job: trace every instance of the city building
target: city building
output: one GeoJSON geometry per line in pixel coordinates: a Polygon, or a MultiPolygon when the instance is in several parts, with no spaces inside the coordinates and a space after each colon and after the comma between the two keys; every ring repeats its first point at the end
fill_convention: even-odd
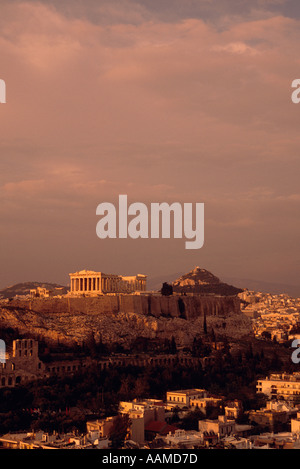
{"type": "Polygon", "coordinates": [[[171,432],[164,438],[167,444],[168,444],[172,447],[173,446],[182,448],[183,447],[187,449],[192,449],[201,446],[203,443],[203,436],[200,432],[192,431],[186,431],[181,429],[177,429],[174,433],[171,432]]]}
{"type": "Polygon", "coordinates": [[[150,432],[154,428],[148,425],[153,422],[163,424],[163,427],[167,425],[165,421],[165,410],[163,401],[159,400],[151,399],[140,400],[136,399],[128,402],[122,400],[119,404],[119,414],[128,414],[130,421],[130,425],[128,438],[140,444],[144,443],[146,435],[146,428],[150,432]]]}
{"type": "Polygon", "coordinates": [[[272,399],[282,400],[283,399],[289,402],[300,402],[300,373],[298,372],[292,374],[282,373],[273,373],[268,377],[264,379],[258,379],[256,389],[258,393],[262,393],[266,395],[272,399]]]}
{"type": "Polygon", "coordinates": [[[216,408],[220,408],[221,402],[222,404],[222,400],[221,398],[213,397],[202,397],[204,398],[200,398],[190,399],[190,400],[189,404],[191,409],[194,410],[199,409],[205,415],[206,415],[209,409],[216,408]]]}
{"type": "Polygon", "coordinates": [[[235,433],[236,427],[235,420],[228,419],[225,415],[220,415],[217,419],[213,420],[207,419],[203,420],[199,420],[198,425],[199,431],[203,434],[213,434],[217,435],[219,439],[224,437],[235,433]]]}
{"type": "Polygon", "coordinates": [[[242,402],[238,400],[233,400],[235,401],[228,401],[225,406],[224,409],[226,417],[230,419],[236,419],[242,414],[243,410],[242,402]]]}
{"type": "Polygon", "coordinates": [[[99,419],[91,421],[87,421],[86,424],[87,432],[91,434],[92,435],[98,435],[98,438],[108,438],[109,435],[114,423],[115,417],[115,416],[111,417],[108,417],[104,419],[99,419]]]}
{"type": "Polygon", "coordinates": [[[166,399],[166,407],[170,410],[176,407],[182,408],[183,407],[190,407],[192,400],[194,403],[196,399],[207,398],[207,391],[203,389],[188,389],[186,390],[167,391],[166,399]]]}
{"type": "Polygon", "coordinates": [[[238,449],[252,449],[252,443],[248,438],[244,438],[239,436],[234,436],[230,435],[223,438],[222,442],[224,446],[224,448],[233,449],[231,448],[238,449]]]}
{"type": "Polygon", "coordinates": [[[56,287],[52,289],[48,289],[43,287],[38,287],[34,289],[30,289],[30,297],[33,298],[48,298],[58,296],[62,296],[64,295],[65,287],[56,287]]]}
{"type": "Polygon", "coordinates": [[[85,270],[69,274],[70,278],[70,296],[94,296],[112,293],[129,293],[146,291],[146,285],[147,275],[139,274],[135,276],[125,276],[114,274],[106,274],[102,272],[98,272],[85,270]]]}
{"type": "Polygon", "coordinates": [[[50,434],[41,430],[36,432],[24,432],[10,433],[0,436],[0,448],[9,449],[108,449],[109,445],[109,440],[106,438],[100,438],[95,432],[93,433],[88,432],[85,434],[79,436],[72,433],[60,433],[54,432],[50,434]]]}
{"type": "Polygon", "coordinates": [[[300,412],[297,412],[296,417],[291,419],[291,433],[295,433],[299,435],[300,437],[300,412]]]}
{"type": "Polygon", "coordinates": [[[291,406],[285,401],[269,401],[266,403],[266,407],[258,410],[251,410],[249,413],[249,421],[264,426],[268,427],[270,431],[279,430],[284,425],[289,424],[292,417],[296,417],[298,408],[291,406]]]}
{"type": "Polygon", "coordinates": [[[275,434],[273,433],[268,433],[257,435],[251,437],[252,443],[253,441],[252,449],[299,449],[299,439],[290,432],[283,432],[275,434]]]}

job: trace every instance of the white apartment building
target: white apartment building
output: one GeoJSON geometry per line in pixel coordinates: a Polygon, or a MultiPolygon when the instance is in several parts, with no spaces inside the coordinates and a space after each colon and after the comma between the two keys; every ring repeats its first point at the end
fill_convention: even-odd
{"type": "Polygon", "coordinates": [[[300,401],[300,373],[298,372],[293,374],[281,373],[275,374],[277,373],[270,374],[270,376],[263,379],[258,379],[256,388],[257,393],[262,393],[266,395],[270,398],[283,399],[289,402],[300,401]]]}

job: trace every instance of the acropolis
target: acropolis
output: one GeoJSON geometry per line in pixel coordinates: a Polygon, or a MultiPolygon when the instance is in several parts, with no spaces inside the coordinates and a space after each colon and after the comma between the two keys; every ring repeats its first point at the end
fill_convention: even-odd
{"type": "Polygon", "coordinates": [[[146,291],[146,283],[147,275],[139,274],[135,276],[125,276],[114,274],[106,274],[102,272],[98,272],[86,270],[82,270],[74,273],[70,273],[70,296],[94,296],[112,293],[132,293],[138,291],[146,291]]]}

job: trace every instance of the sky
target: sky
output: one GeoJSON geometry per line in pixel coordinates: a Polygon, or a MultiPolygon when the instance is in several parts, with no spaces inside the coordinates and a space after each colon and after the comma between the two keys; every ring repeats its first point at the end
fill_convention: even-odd
{"type": "Polygon", "coordinates": [[[0,104],[0,289],[18,282],[32,281],[68,283],[69,273],[84,269],[127,275],[142,273],[150,277],[188,271],[198,265],[221,277],[248,278],[300,286],[300,187],[299,182],[300,106],[291,101],[291,82],[300,76],[300,6],[297,0],[163,0],[102,0],[0,1],[0,78],[6,82],[6,104],[0,104]],[[119,194],[127,194],[129,202],[205,203],[205,243],[200,250],[186,250],[184,239],[99,239],[96,234],[96,207],[103,202],[117,203],[119,194]]]}

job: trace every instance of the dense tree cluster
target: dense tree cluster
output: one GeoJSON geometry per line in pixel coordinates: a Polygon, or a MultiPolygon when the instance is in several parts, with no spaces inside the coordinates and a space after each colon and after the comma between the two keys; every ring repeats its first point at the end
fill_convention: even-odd
{"type": "MultiPolygon", "coordinates": [[[[13,430],[35,429],[66,431],[75,428],[84,430],[86,417],[84,413],[80,414],[80,409],[95,416],[105,416],[117,414],[119,400],[131,400],[137,397],[144,398],[150,397],[165,399],[167,390],[187,388],[203,388],[216,395],[222,396],[228,399],[241,399],[245,410],[259,408],[262,404],[260,397],[256,395],[256,381],[259,376],[266,376],[271,372],[286,369],[276,353],[266,358],[263,352],[255,352],[250,345],[246,350],[233,356],[227,348],[216,352],[214,363],[211,367],[204,369],[199,367],[188,368],[176,363],[171,366],[141,367],[132,366],[122,367],[115,367],[101,371],[96,365],[74,375],[63,378],[55,377],[28,384],[22,387],[0,389],[0,434],[13,430]],[[79,409],[78,415],[72,416],[68,410],[74,408],[79,409]]],[[[196,340],[194,344],[195,354],[203,347],[203,343],[196,340]]],[[[193,427],[194,422],[187,421],[185,425],[193,427]]]]}

